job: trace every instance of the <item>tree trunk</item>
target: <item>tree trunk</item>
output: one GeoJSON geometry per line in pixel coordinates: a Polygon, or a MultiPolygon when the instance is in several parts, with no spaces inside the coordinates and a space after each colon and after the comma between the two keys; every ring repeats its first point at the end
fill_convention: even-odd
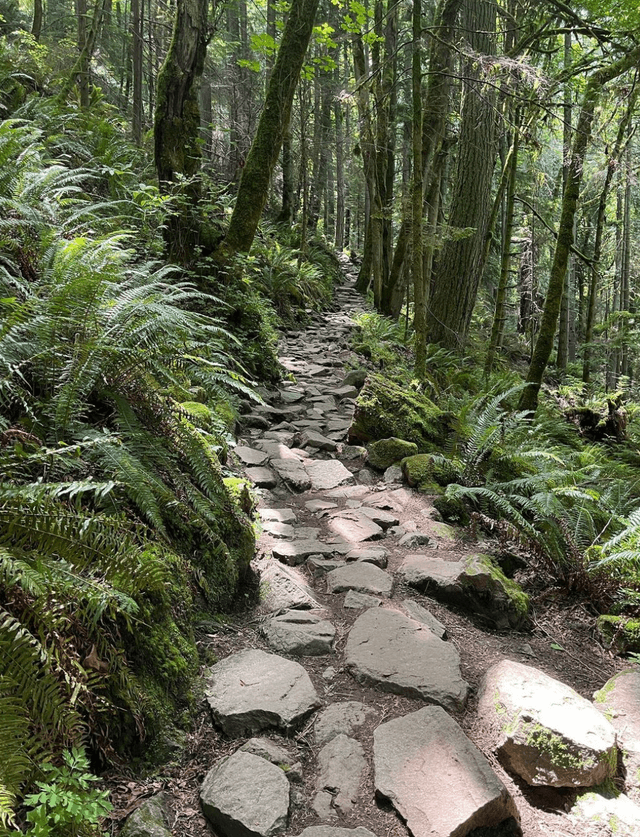
{"type": "Polygon", "coordinates": [[[637,47],[610,65],[602,68],[594,73],[587,82],[574,136],[569,174],[563,196],[561,217],[545,303],[539,332],[526,380],[529,385],[521,394],[519,410],[535,411],[542,380],[553,346],[570,250],[573,244],[574,221],[582,176],[584,158],[590,139],[595,109],[603,87],[610,81],[635,66],[640,58],[640,47],[637,47]]]}
{"type": "MultiPolygon", "coordinates": [[[[428,339],[447,348],[460,349],[465,343],[480,281],[483,251],[491,203],[491,182],[496,153],[495,134],[495,94],[491,88],[483,88],[482,71],[478,69],[478,59],[465,61],[465,80],[457,167],[449,221],[451,227],[461,229],[473,228],[473,233],[459,240],[449,239],[444,245],[438,265],[427,321],[428,339]]],[[[495,51],[496,4],[491,0],[465,0],[463,24],[474,52],[492,56],[495,51]]]]}
{"type": "MultiPolygon", "coordinates": [[[[557,368],[561,377],[566,373],[568,358],[569,334],[569,312],[571,261],[571,255],[566,273],[559,318],[558,346],[557,357],[557,368]]],[[[571,151],[572,116],[571,93],[571,85],[567,83],[564,89],[563,124],[563,166],[562,170],[563,190],[565,189],[569,171],[571,151]]],[[[564,38],[564,65],[565,70],[571,65],[571,32],[566,32],[564,38]]]]}
{"type": "Polygon", "coordinates": [[[412,59],[412,119],[413,125],[412,148],[412,216],[411,231],[412,253],[412,274],[414,293],[415,356],[414,373],[418,380],[423,380],[426,373],[426,288],[423,275],[423,242],[422,227],[423,185],[422,148],[422,105],[421,80],[422,70],[421,66],[422,8],[421,0],[413,0],[412,27],[413,52],[412,59]]]}
{"type": "Polygon", "coordinates": [[[80,53],[66,81],[63,85],[57,97],[59,101],[65,102],[74,85],[77,83],[80,93],[80,102],[82,107],[88,107],[90,99],[90,66],[102,20],[106,0],[96,0],[93,13],[89,27],[86,26],[87,7],[86,0],[78,0],[77,6],[78,14],[78,45],[80,53]]]}
{"type": "Polygon", "coordinates": [[[32,23],[31,33],[36,42],[40,39],[43,21],[43,0],[34,0],[34,5],[32,23]]]}
{"type": "Polygon", "coordinates": [[[255,137],[242,173],[236,203],[227,234],[219,252],[223,262],[237,252],[249,252],[268,193],[271,176],[279,155],[285,131],[289,123],[293,98],[312,31],[319,0],[300,0],[293,4],[284,28],[281,43],[271,76],[265,102],[257,128],[255,137]]]}
{"type": "Polygon", "coordinates": [[[140,147],[142,138],[143,112],[142,87],[143,75],[143,16],[141,12],[141,0],[131,0],[132,24],[132,57],[133,79],[133,99],[132,126],[133,140],[140,147]]]}

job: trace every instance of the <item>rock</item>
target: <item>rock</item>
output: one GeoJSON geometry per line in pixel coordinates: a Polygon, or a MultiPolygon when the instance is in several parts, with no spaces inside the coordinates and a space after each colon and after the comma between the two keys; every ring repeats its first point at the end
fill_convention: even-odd
{"type": "Polygon", "coordinates": [[[384,534],[383,529],[371,520],[371,518],[359,510],[340,511],[331,520],[329,524],[330,529],[346,541],[352,544],[360,543],[360,542],[380,539],[384,534]]]}
{"type": "Polygon", "coordinates": [[[270,468],[264,467],[248,467],[246,470],[246,475],[253,484],[257,487],[272,488],[277,485],[277,481],[275,473],[270,468]]]}
{"type": "Polygon", "coordinates": [[[462,526],[466,526],[470,521],[469,512],[464,502],[457,498],[451,498],[444,496],[438,496],[433,499],[433,504],[435,508],[440,514],[444,521],[462,526]]]}
{"type": "Polygon", "coordinates": [[[478,714],[483,723],[492,730],[495,750],[508,769],[516,773],[532,785],[549,785],[555,787],[594,786],[615,775],[617,765],[616,732],[596,708],[568,686],[534,668],[508,660],[504,660],[488,670],[483,682],[478,705],[478,714]]]}
{"type": "Polygon", "coordinates": [[[290,611],[272,618],[262,626],[261,630],[271,647],[278,652],[295,656],[318,656],[331,653],[336,631],[334,626],[330,622],[315,614],[299,611],[290,611]]]}
{"type": "Polygon", "coordinates": [[[303,460],[303,456],[290,448],[289,446],[277,441],[266,439],[258,439],[255,444],[271,458],[276,459],[291,459],[299,462],[303,460]]]}
{"type": "Polygon", "coordinates": [[[260,575],[260,601],[262,610],[269,613],[292,609],[311,609],[320,608],[319,604],[301,572],[294,568],[285,566],[273,560],[265,560],[257,564],[257,569],[260,575]]]}
{"type": "Polygon", "coordinates": [[[276,765],[289,765],[291,762],[291,756],[284,748],[277,746],[274,742],[267,738],[251,738],[238,749],[241,751],[246,752],[264,759],[276,765]]]}
{"type": "Polygon", "coordinates": [[[362,507],[360,511],[380,527],[385,530],[392,526],[395,526],[399,524],[399,520],[395,515],[383,510],[366,507],[362,507]]]}
{"type": "Polygon", "coordinates": [[[367,765],[362,745],[357,741],[343,734],[338,734],[325,745],[318,755],[318,765],[319,773],[316,785],[318,792],[313,802],[313,808],[320,817],[324,819],[351,812],[354,808],[367,765]]]}
{"type": "Polygon", "coordinates": [[[344,377],[341,383],[341,387],[351,386],[357,388],[358,390],[363,387],[367,376],[367,370],[363,368],[359,368],[348,372],[344,377]]]}
{"type": "Polygon", "coordinates": [[[367,452],[366,448],[359,446],[349,445],[345,445],[342,450],[340,455],[342,459],[349,461],[355,460],[366,457],[367,452]]]}
{"type": "Polygon", "coordinates": [[[381,603],[381,599],[375,597],[367,594],[358,592],[350,589],[345,596],[343,603],[343,607],[347,609],[360,610],[366,609],[372,607],[378,607],[381,603]]]}
{"type": "Polygon", "coordinates": [[[333,555],[336,550],[333,545],[328,545],[316,540],[298,540],[291,542],[284,542],[276,544],[272,547],[272,551],[273,557],[289,565],[297,565],[303,563],[310,555],[333,555]]]}
{"type": "Polygon", "coordinates": [[[381,547],[359,547],[349,551],[345,557],[348,562],[353,561],[374,564],[382,569],[386,568],[388,561],[388,551],[381,547]]]}
{"type": "Polygon", "coordinates": [[[640,832],[640,808],[628,797],[613,789],[600,788],[579,795],[569,813],[569,820],[583,829],[580,833],[591,834],[611,834],[617,837],[636,837],[640,832]],[[608,826],[607,831],[602,830],[608,826]]]}
{"type": "Polygon", "coordinates": [[[460,472],[454,462],[427,454],[419,454],[409,455],[402,462],[403,475],[410,486],[428,490],[434,485],[445,486],[460,479],[460,472]]]}
{"type": "Polygon", "coordinates": [[[234,450],[235,455],[237,456],[244,465],[253,466],[262,466],[268,459],[268,455],[264,452],[242,445],[237,445],[234,450]]]}
{"type": "Polygon", "coordinates": [[[370,489],[363,485],[347,485],[345,486],[328,491],[326,496],[333,499],[346,498],[361,498],[370,494],[370,489]]]}
{"type": "Polygon", "coordinates": [[[369,375],[356,403],[353,421],[349,431],[349,441],[369,443],[370,442],[393,437],[415,443],[419,450],[430,450],[433,445],[442,445],[454,424],[454,416],[441,410],[430,400],[404,386],[379,375],[369,375]]]}
{"type": "Polygon", "coordinates": [[[338,447],[337,443],[316,431],[309,429],[296,436],[294,441],[298,447],[305,448],[311,448],[328,451],[336,451],[338,447]]]}
{"type": "Polygon", "coordinates": [[[299,460],[291,459],[271,459],[270,465],[287,485],[293,490],[297,492],[305,491],[311,487],[311,481],[307,472],[303,464],[299,460]]]}
{"type": "Polygon", "coordinates": [[[375,484],[377,480],[373,473],[369,468],[363,468],[356,472],[356,477],[358,482],[363,485],[367,486],[371,486],[375,484]]]}
{"type": "Polygon", "coordinates": [[[464,837],[476,828],[497,826],[510,818],[520,820],[515,803],[480,751],[467,737],[459,726],[440,706],[430,706],[380,725],[374,732],[375,793],[391,801],[414,837],[464,837]]]}
{"type": "Polygon", "coordinates": [[[352,399],[358,397],[359,390],[357,387],[349,385],[345,385],[337,388],[338,389],[331,390],[331,394],[339,401],[346,399],[352,399]]]}
{"type": "Polygon", "coordinates": [[[338,504],[333,502],[319,499],[314,500],[306,501],[305,506],[310,512],[315,513],[328,510],[337,508],[338,504]]]}
{"type": "Polygon", "coordinates": [[[206,698],[211,708],[213,717],[228,736],[239,736],[249,734],[268,728],[276,728],[288,731],[300,724],[321,704],[306,671],[296,662],[257,649],[250,649],[231,655],[210,668],[206,691],[206,698]]]}
{"type": "Polygon", "coordinates": [[[418,453],[418,446],[413,442],[409,442],[395,437],[391,437],[373,442],[369,447],[367,461],[370,467],[383,471],[403,459],[418,453]]]}
{"type": "Polygon", "coordinates": [[[172,832],[169,826],[168,810],[169,800],[169,794],[162,792],[143,801],[141,805],[128,817],[121,832],[122,837],[172,837],[172,832]]]}
{"type": "Polygon", "coordinates": [[[620,672],[608,681],[594,696],[595,705],[611,723],[616,731],[626,775],[625,787],[634,800],[640,801],[640,672],[637,668],[620,672]]]}
{"type": "Polygon", "coordinates": [[[295,537],[301,540],[317,540],[322,530],[318,527],[308,527],[298,526],[294,527],[295,537]]]}
{"type": "Polygon", "coordinates": [[[447,640],[447,630],[429,611],[413,600],[407,599],[402,602],[403,609],[409,617],[427,626],[427,628],[439,638],[443,640],[447,640]]]}
{"type": "Polygon", "coordinates": [[[327,593],[339,593],[351,590],[387,597],[391,596],[393,585],[393,577],[373,564],[356,562],[347,564],[331,571],[327,575],[327,593]]]}
{"type": "Polygon", "coordinates": [[[259,513],[262,520],[270,522],[277,522],[285,524],[289,524],[297,522],[297,515],[290,509],[259,509],[259,513]]]}
{"type": "Polygon", "coordinates": [[[288,818],[290,787],[283,770],[262,758],[240,750],[213,767],[207,774],[201,787],[200,798],[203,812],[220,837],[271,837],[286,830],[288,818]]]}
{"type": "Polygon", "coordinates": [[[428,534],[420,532],[407,532],[402,535],[398,543],[399,547],[410,548],[414,548],[420,546],[424,546],[429,544],[431,540],[430,536],[428,534]]]}
{"type": "Polygon", "coordinates": [[[469,685],[461,678],[458,653],[454,646],[441,640],[423,625],[397,612],[385,609],[371,608],[357,619],[350,631],[345,651],[346,666],[358,682],[376,687],[382,691],[423,699],[438,704],[455,711],[461,709],[466,701],[469,685]]]}
{"type": "Polygon", "coordinates": [[[393,465],[385,470],[383,477],[385,484],[391,485],[399,483],[402,481],[402,471],[400,465],[393,465]]]}
{"type": "Polygon", "coordinates": [[[346,482],[353,482],[354,478],[350,471],[338,460],[320,460],[307,463],[307,471],[309,475],[313,489],[318,490],[327,490],[334,489],[338,486],[346,482]]]}
{"type": "Polygon", "coordinates": [[[296,390],[281,390],[279,393],[280,399],[286,404],[292,404],[297,403],[303,400],[305,396],[304,391],[296,390]]]}
{"type": "Polygon", "coordinates": [[[457,605],[482,616],[484,620],[501,629],[522,627],[528,623],[529,598],[516,582],[506,577],[489,556],[478,554],[469,555],[461,561],[451,562],[417,553],[406,557],[399,569],[399,574],[413,587],[446,603],[457,605]]]}
{"type": "Polygon", "coordinates": [[[324,745],[337,736],[342,735],[353,737],[364,725],[377,717],[377,711],[363,703],[358,701],[345,701],[329,705],[317,718],[314,727],[315,740],[318,745],[324,745]]]}
{"type": "Polygon", "coordinates": [[[363,827],[359,827],[352,829],[326,825],[320,825],[307,827],[298,837],[377,837],[373,833],[363,827]]]}
{"type": "Polygon", "coordinates": [[[619,654],[640,653],[640,620],[624,616],[608,615],[600,615],[597,620],[597,626],[606,647],[613,647],[619,654]]]}
{"type": "Polygon", "coordinates": [[[245,428],[254,428],[262,430],[268,430],[270,423],[263,415],[247,414],[242,416],[241,423],[245,428]]]}
{"type": "Polygon", "coordinates": [[[312,574],[314,578],[320,578],[330,572],[344,565],[344,561],[340,560],[325,559],[313,557],[310,557],[307,561],[307,567],[312,574]]]}
{"type": "Polygon", "coordinates": [[[267,521],[262,524],[263,531],[277,538],[287,538],[289,539],[295,537],[296,531],[292,525],[278,522],[267,521]]]}

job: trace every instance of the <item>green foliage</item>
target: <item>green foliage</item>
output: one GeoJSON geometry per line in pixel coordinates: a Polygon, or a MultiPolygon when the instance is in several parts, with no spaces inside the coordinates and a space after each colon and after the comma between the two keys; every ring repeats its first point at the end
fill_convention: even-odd
{"type": "Polygon", "coordinates": [[[45,775],[45,781],[36,782],[39,791],[28,795],[25,799],[25,805],[30,809],[27,814],[27,821],[30,826],[27,832],[27,837],[75,837],[95,835],[102,833],[99,827],[101,820],[112,810],[107,791],[100,791],[91,785],[99,779],[88,772],[89,763],[85,753],[81,749],[74,748],[64,752],[62,757],[63,763],[60,767],[45,763],[41,764],[39,770],[45,775]]]}

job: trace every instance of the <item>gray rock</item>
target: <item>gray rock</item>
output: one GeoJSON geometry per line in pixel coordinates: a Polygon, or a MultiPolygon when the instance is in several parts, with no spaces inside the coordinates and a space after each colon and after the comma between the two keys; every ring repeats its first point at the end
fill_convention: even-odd
{"type": "Polygon", "coordinates": [[[256,487],[272,488],[277,485],[277,479],[275,473],[270,468],[264,467],[248,467],[246,470],[246,475],[256,487]]]}
{"type": "Polygon", "coordinates": [[[367,541],[380,539],[384,533],[382,528],[375,523],[365,514],[360,510],[346,510],[338,513],[332,518],[329,524],[329,528],[336,534],[351,544],[355,544],[367,541]]]}
{"type": "Polygon", "coordinates": [[[391,801],[414,837],[464,837],[476,828],[493,827],[512,817],[519,820],[517,809],[505,786],[494,773],[482,753],[467,737],[459,726],[441,707],[430,706],[380,725],[374,734],[375,793],[391,801]]]}
{"type": "Polygon", "coordinates": [[[311,481],[303,464],[298,460],[289,458],[287,459],[271,459],[270,464],[284,482],[293,490],[297,492],[305,491],[311,487],[311,481]]]}
{"type": "Polygon", "coordinates": [[[636,801],[640,801],[640,670],[630,669],[619,673],[609,680],[602,689],[594,694],[595,705],[611,723],[617,733],[626,775],[625,786],[630,796],[636,801]]]}
{"type": "Polygon", "coordinates": [[[292,404],[297,403],[303,400],[305,396],[304,391],[294,390],[282,390],[278,393],[281,399],[285,404],[292,404]]]}
{"type": "Polygon", "coordinates": [[[459,655],[454,646],[441,640],[423,625],[398,612],[379,608],[371,608],[358,617],[349,634],[345,652],[346,666],[358,682],[376,687],[382,691],[423,699],[440,705],[447,709],[458,710],[465,705],[469,687],[460,674],[459,655]]]}
{"type": "Polygon", "coordinates": [[[307,827],[298,837],[377,837],[365,827],[359,827],[352,829],[341,827],[325,825],[307,827]]]}
{"type": "Polygon", "coordinates": [[[256,446],[265,452],[270,458],[277,459],[291,459],[300,462],[304,457],[290,448],[289,446],[278,441],[266,439],[263,438],[256,441],[256,446]]]}
{"type": "Polygon", "coordinates": [[[365,593],[387,597],[391,596],[393,585],[393,579],[391,575],[372,564],[367,563],[355,562],[336,569],[327,574],[327,592],[332,593],[339,593],[354,590],[358,592],[365,593]]]}
{"type": "Polygon", "coordinates": [[[366,369],[361,368],[350,371],[346,374],[341,383],[341,386],[350,386],[358,388],[356,389],[361,389],[365,382],[368,373],[366,369]]]}
{"type": "Polygon", "coordinates": [[[300,611],[290,611],[267,620],[261,629],[271,647],[278,652],[295,656],[318,656],[331,653],[332,647],[336,632],[335,627],[327,620],[316,614],[300,611]]]}
{"type": "Polygon", "coordinates": [[[409,617],[427,626],[428,629],[438,637],[443,640],[447,640],[447,630],[429,611],[413,600],[407,599],[402,602],[403,609],[409,617]]]}
{"type": "Polygon", "coordinates": [[[377,481],[376,477],[373,474],[369,469],[363,468],[356,473],[356,477],[359,483],[365,486],[370,486],[374,485],[377,481]]]}
{"type": "Polygon", "coordinates": [[[370,494],[370,489],[363,485],[348,485],[328,491],[326,496],[333,499],[346,498],[361,498],[370,494]]]}
{"type": "Polygon", "coordinates": [[[341,401],[345,399],[350,399],[358,397],[359,389],[355,386],[345,385],[331,391],[331,393],[337,400],[341,401]]]}
{"type": "MultiPolygon", "coordinates": [[[[340,456],[343,459],[350,461],[362,458],[367,454],[366,448],[352,445],[345,445],[342,449],[340,456]]],[[[340,430],[343,428],[336,428],[336,430],[340,430]]],[[[327,429],[331,431],[331,427],[327,429]]]]}
{"type": "Polygon", "coordinates": [[[501,629],[522,627],[528,622],[529,598],[515,582],[507,578],[493,562],[489,556],[472,554],[459,561],[451,562],[419,553],[406,556],[398,571],[407,583],[424,593],[431,595],[441,601],[459,606],[478,614],[486,621],[501,629]]]}
{"type": "Polygon", "coordinates": [[[317,792],[313,802],[313,808],[322,819],[326,819],[350,813],[354,808],[367,765],[362,745],[352,738],[341,733],[330,740],[322,749],[318,755],[318,765],[319,773],[316,784],[317,792]]]}
{"type": "Polygon", "coordinates": [[[368,517],[376,524],[385,530],[392,526],[395,526],[399,524],[399,520],[396,515],[383,510],[366,507],[363,506],[360,510],[362,514],[366,515],[368,517]]]}
{"type": "Polygon", "coordinates": [[[400,537],[399,544],[400,547],[413,548],[426,545],[430,543],[431,539],[427,533],[417,532],[408,532],[400,537]]]}
{"type": "Polygon", "coordinates": [[[141,805],[128,817],[121,832],[122,837],[173,837],[169,824],[169,820],[167,815],[169,799],[168,794],[162,792],[143,801],[141,805]]]}
{"type": "Polygon", "coordinates": [[[263,531],[274,537],[290,539],[295,537],[296,531],[292,525],[273,521],[267,521],[262,524],[263,531]]]}
{"type": "Polygon", "coordinates": [[[276,745],[268,738],[255,738],[250,739],[238,749],[264,759],[276,765],[289,765],[291,762],[291,755],[283,748],[276,745]]]}
{"type": "Polygon", "coordinates": [[[253,466],[262,466],[268,459],[268,455],[264,452],[242,445],[238,445],[234,450],[235,455],[237,456],[244,465],[253,466]]]}
{"type": "Polygon", "coordinates": [[[385,470],[383,478],[385,483],[391,485],[401,483],[403,479],[403,475],[402,468],[398,465],[392,465],[385,470]]]}
{"type": "Polygon", "coordinates": [[[359,547],[348,552],[345,557],[348,562],[353,561],[373,564],[383,569],[387,568],[388,558],[388,551],[381,547],[359,547]]]}
{"type": "Polygon", "coordinates": [[[300,571],[294,568],[285,566],[274,560],[264,560],[256,564],[256,568],[260,575],[260,605],[263,612],[271,613],[291,609],[316,609],[320,606],[306,580],[300,571]]]}
{"type": "Polygon", "coordinates": [[[201,787],[200,798],[203,812],[218,834],[224,837],[271,837],[284,831],[287,825],[289,808],[290,787],[283,770],[262,758],[243,751],[238,751],[209,770],[201,787]]]}
{"type": "Polygon", "coordinates": [[[318,745],[324,745],[337,736],[342,735],[353,737],[366,723],[374,720],[378,714],[376,710],[358,701],[345,701],[329,705],[317,718],[314,727],[315,740],[318,745]]]}
{"type": "Polygon", "coordinates": [[[637,837],[640,832],[640,808],[628,796],[621,794],[614,788],[610,790],[605,787],[583,793],[579,795],[569,813],[569,821],[578,825],[582,829],[580,833],[599,835],[610,834],[616,837],[637,837]]]}
{"type": "Polygon", "coordinates": [[[272,550],[273,557],[289,565],[297,565],[303,563],[309,556],[314,555],[324,556],[333,555],[336,550],[334,545],[325,544],[319,541],[311,540],[297,540],[292,542],[284,542],[274,545],[272,550]]]}
{"type": "Polygon", "coordinates": [[[315,449],[329,451],[336,451],[338,447],[337,443],[318,432],[309,429],[296,436],[295,442],[298,447],[315,449]]]}
{"type": "Polygon", "coordinates": [[[267,430],[270,425],[269,421],[262,415],[249,414],[242,416],[241,423],[244,427],[250,428],[254,428],[262,430],[267,430]]]}
{"type": "Polygon", "coordinates": [[[305,506],[310,512],[315,513],[328,510],[337,508],[337,504],[333,502],[319,499],[314,500],[306,501],[305,506]]]}
{"type": "Polygon", "coordinates": [[[491,731],[496,752],[507,768],[516,773],[532,785],[549,785],[555,787],[594,786],[615,775],[617,764],[616,734],[614,729],[595,707],[568,686],[532,667],[504,659],[488,671],[483,682],[478,704],[478,716],[491,731]]]}
{"type": "Polygon", "coordinates": [[[353,482],[354,478],[350,471],[338,460],[318,460],[307,463],[307,470],[314,490],[329,490],[334,489],[346,482],[353,482]]]}
{"type": "Polygon", "coordinates": [[[305,540],[315,540],[319,537],[321,530],[319,527],[309,527],[297,526],[294,530],[296,539],[305,540]]]}
{"type": "Polygon", "coordinates": [[[297,522],[297,516],[293,510],[284,508],[286,509],[259,509],[260,516],[263,521],[284,523],[285,524],[289,524],[297,522]]]}
{"type": "Polygon", "coordinates": [[[337,675],[337,670],[332,666],[328,666],[322,674],[323,679],[328,682],[334,680],[337,675]]]}
{"type": "Polygon", "coordinates": [[[210,668],[207,684],[206,695],[214,719],[228,736],[241,736],[269,728],[276,728],[288,731],[300,724],[321,704],[305,669],[296,662],[256,649],[250,649],[231,655],[210,668]]]}
{"type": "Polygon", "coordinates": [[[381,603],[381,599],[379,599],[374,596],[352,590],[349,590],[346,594],[343,603],[343,607],[347,609],[360,610],[366,609],[372,607],[378,607],[381,603]]]}
{"type": "Polygon", "coordinates": [[[307,567],[313,576],[315,578],[319,578],[327,574],[327,573],[344,565],[344,561],[318,558],[312,556],[307,561],[307,567]]]}

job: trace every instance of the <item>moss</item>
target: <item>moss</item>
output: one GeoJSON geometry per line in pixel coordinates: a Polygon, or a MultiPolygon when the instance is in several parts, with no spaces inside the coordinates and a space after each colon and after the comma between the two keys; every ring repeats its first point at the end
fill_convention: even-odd
{"type": "Polygon", "coordinates": [[[508,623],[509,627],[519,628],[527,623],[529,615],[529,598],[517,583],[507,578],[489,555],[475,554],[467,558],[465,564],[465,572],[462,578],[463,589],[468,592],[471,599],[476,601],[480,612],[500,627],[504,627],[508,623]]]}
{"type": "Polygon", "coordinates": [[[434,506],[446,522],[455,523],[465,527],[470,522],[470,518],[468,510],[465,504],[462,500],[449,498],[444,495],[436,498],[433,502],[434,506]]]}
{"type": "Polygon", "coordinates": [[[372,443],[369,448],[367,464],[376,469],[380,470],[384,470],[399,461],[418,453],[418,446],[413,442],[409,442],[395,437],[391,437],[386,439],[381,439],[372,443]]]}
{"type": "Polygon", "coordinates": [[[250,481],[244,478],[232,477],[226,477],[223,481],[229,493],[245,514],[252,515],[257,507],[257,499],[252,490],[250,481]]]}
{"type": "Polygon", "coordinates": [[[619,653],[636,653],[640,652],[640,620],[628,618],[629,617],[610,615],[601,615],[597,621],[597,627],[604,640],[609,646],[613,646],[619,653]]]}
{"type": "Polygon", "coordinates": [[[554,733],[539,724],[531,723],[523,725],[521,731],[526,745],[535,749],[547,757],[552,765],[569,770],[580,770],[592,768],[596,765],[592,756],[583,757],[571,751],[565,740],[561,736],[554,733]]]}
{"type": "Polygon", "coordinates": [[[442,461],[429,454],[419,454],[402,459],[402,468],[405,478],[410,486],[419,488],[419,490],[424,491],[423,486],[436,484],[442,487],[459,480],[459,472],[454,462],[442,461]]]}
{"type": "Polygon", "coordinates": [[[349,434],[351,439],[367,443],[377,440],[393,437],[415,443],[419,451],[428,452],[444,442],[453,427],[453,415],[441,410],[428,399],[379,375],[371,375],[367,379],[356,402],[354,418],[349,434]]]}

